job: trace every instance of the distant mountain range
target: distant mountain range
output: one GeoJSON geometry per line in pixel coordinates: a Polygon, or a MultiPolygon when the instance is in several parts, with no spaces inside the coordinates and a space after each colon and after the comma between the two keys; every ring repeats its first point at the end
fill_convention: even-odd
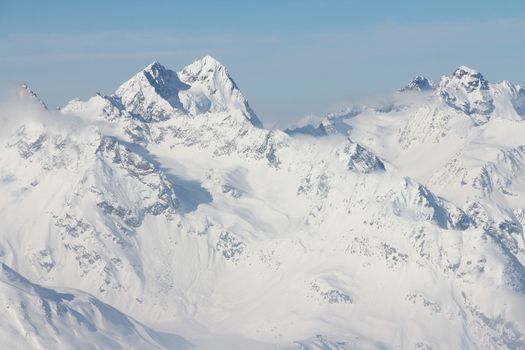
{"type": "Polygon", "coordinates": [[[463,66],[436,83],[419,76],[381,103],[351,106],[319,120],[280,130],[266,130],[222,64],[207,55],[176,73],[155,62],[123,84],[110,97],[98,94],[86,101],[74,100],[58,110],[51,110],[24,84],[14,100],[0,109],[0,290],[0,348],[16,349],[521,349],[525,348],[525,88],[509,82],[489,83],[479,71],[463,66]]]}

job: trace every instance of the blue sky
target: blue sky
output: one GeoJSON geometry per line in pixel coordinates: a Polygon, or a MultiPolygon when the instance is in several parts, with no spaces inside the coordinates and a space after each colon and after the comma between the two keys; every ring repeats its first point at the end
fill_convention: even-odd
{"type": "Polygon", "coordinates": [[[210,54],[224,63],[262,120],[283,124],[311,113],[321,115],[359,98],[387,93],[401,86],[418,73],[435,80],[462,64],[479,69],[491,82],[505,79],[525,84],[525,0],[401,1],[384,0],[354,1],[325,0],[209,1],[204,0],[170,1],[52,1],[0,0],[0,96],[5,94],[14,86],[26,81],[50,106],[62,105],[74,97],[87,98],[97,92],[109,94],[121,83],[152,61],[157,60],[176,71],[200,56],[210,54]]]}

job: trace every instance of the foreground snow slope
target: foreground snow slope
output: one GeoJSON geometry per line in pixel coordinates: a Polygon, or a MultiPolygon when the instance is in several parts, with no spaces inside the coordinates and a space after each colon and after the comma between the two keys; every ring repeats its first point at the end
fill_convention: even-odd
{"type": "MultiPolygon", "coordinates": [[[[176,73],[154,62],[109,96],[97,95],[87,101],[74,100],[59,111],[49,111],[27,87],[19,94],[17,101],[2,107],[0,178],[0,257],[10,275],[24,274],[29,296],[17,294],[11,299],[30,298],[38,336],[8,338],[30,349],[36,338],[74,348],[118,348],[122,328],[101,320],[94,334],[56,313],[54,322],[75,333],[57,332],[48,323],[39,285],[74,288],[79,305],[57,296],[66,307],[96,315],[101,302],[134,327],[132,347],[291,349],[519,349],[525,347],[525,283],[523,225],[525,207],[521,200],[521,88],[507,83],[491,85],[478,73],[463,66],[436,86],[421,77],[397,94],[396,100],[386,106],[357,108],[329,117],[321,124],[287,133],[265,130],[223,65],[208,56],[176,73]],[[455,174],[465,171],[463,182],[455,183],[455,174]],[[314,128],[325,132],[302,136],[314,128]]],[[[18,319],[25,319],[23,306],[12,309],[18,319]]],[[[2,331],[12,319],[4,313],[2,331]]]]}
{"type": "Polygon", "coordinates": [[[188,349],[190,345],[184,338],[166,333],[156,332],[125,315],[94,297],[75,290],[66,290],[58,291],[40,286],[32,283],[4,264],[0,266],[1,311],[3,316],[0,320],[1,328],[2,348],[11,349],[49,349],[58,347],[64,348],[101,349],[117,349],[142,348],[159,349],[188,349]]]}

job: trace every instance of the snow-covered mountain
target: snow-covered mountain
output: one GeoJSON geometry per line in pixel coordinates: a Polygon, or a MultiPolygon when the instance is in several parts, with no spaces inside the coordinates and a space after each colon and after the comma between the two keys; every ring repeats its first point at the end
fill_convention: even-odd
{"type": "Polygon", "coordinates": [[[525,224],[524,143],[524,89],[508,82],[491,84],[478,72],[463,66],[435,84],[420,76],[383,104],[352,106],[317,123],[285,131],[265,130],[223,65],[207,56],[176,73],[155,62],[120,86],[114,94],[73,101],[57,111],[49,110],[28,87],[1,108],[0,208],[3,309],[0,332],[3,346],[25,349],[57,347],[83,349],[129,348],[218,349],[525,349],[525,242],[522,230],[525,224]]]}

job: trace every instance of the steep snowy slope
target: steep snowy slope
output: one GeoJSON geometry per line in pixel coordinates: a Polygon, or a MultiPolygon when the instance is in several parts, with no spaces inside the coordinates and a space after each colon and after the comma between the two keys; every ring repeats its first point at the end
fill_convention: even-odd
{"type": "MultiPolygon", "coordinates": [[[[482,83],[476,84],[460,73],[434,87],[400,92],[398,100],[383,106],[356,108],[324,120],[325,138],[265,130],[222,65],[208,56],[175,73],[155,62],[120,87],[114,95],[73,101],[59,111],[46,110],[33,93],[19,94],[18,101],[2,107],[0,175],[0,260],[36,284],[77,289],[78,300],[88,300],[85,308],[94,310],[92,300],[100,300],[148,326],[136,326],[138,339],[159,347],[179,346],[156,337],[160,333],[181,334],[180,349],[187,345],[199,349],[384,349],[517,349],[525,347],[525,270],[523,266],[521,224],[502,220],[504,213],[513,213],[519,202],[502,201],[499,194],[507,175],[521,168],[521,148],[499,157],[490,173],[496,190],[489,196],[470,190],[453,193],[437,173],[457,152],[476,142],[495,148],[493,140],[503,130],[488,127],[499,122],[502,129],[522,124],[519,114],[499,113],[500,102],[512,98],[506,108],[518,104],[520,91],[482,83]],[[423,170],[411,164],[417,159],[427,159],[423,170]],[[484,89],[475,96],[466,95],[470,88],[484,89]],[[490,100],[495,109],[491,111],[480,107],[490,100]],[[447,144],[444,154],[432,147],[447,144]]],[[[62,333],[43,333],[60,342],[62,333]]],[[[110,324],[101,334],[117,334],[110,324]]],[[[525,214],[515,211],[514,218],[524,221],[525,214]]],[[[16,339],[29,348],[31,339],[16,339]]],[[[519,171],[512,182],[519,185],[519,171]]],[[[519,191],[513,184],[506,191],[519,191]]]]}

